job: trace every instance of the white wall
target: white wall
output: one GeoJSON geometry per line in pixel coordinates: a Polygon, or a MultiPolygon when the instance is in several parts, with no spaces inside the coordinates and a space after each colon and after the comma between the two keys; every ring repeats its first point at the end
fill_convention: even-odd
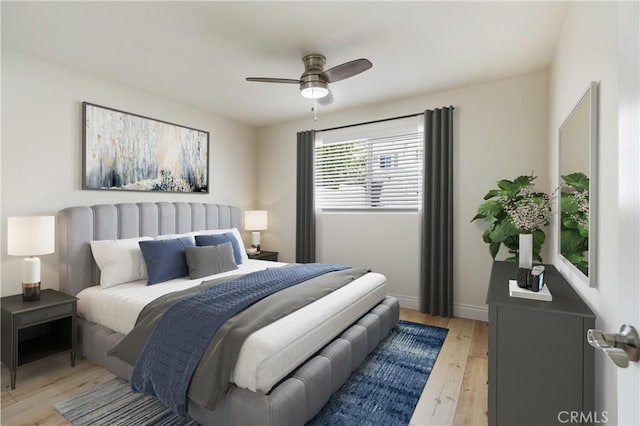
{"type": "MultiPolygon", "coordinates": [[[[635,141],[619,141],[619,111],[622,107],[619,83],[619,77],[624,66],[635,67],[634,84],[630,85],[637,93],[638,41],[637,3],[593,2],[574,2],[569,5],[568,13],[560,34],[550,73],[550,118],[549,122],[550,156],[549,172],[552,185],[558,185],[558,128],[586,90],[591,80],[599,81],[599,114],[598,181],[596,186],[598,195],[597,222],[597,266],[596,287],[590,288],[581,277],[576,275],[554,254],[554,263],[597,315],[596,327],[609,332],[618,332],[621,323],[638,321],[638,275],[627,273],[627,269],[638,272],[638,196],[637,179],[627,175],[630,171],[638,173],[637,133],[635,141]],[[625,181],[636,182],[635,193],[631,198],[633,204],[626,206],[619,204],[618,193],[625,181]],[[620,215],[633,215],[629,218],[634,227],[620,227],[620,215]],[[620,152],[623,143],[635,146],[635,158],[627,158],[634,151],[620,152]],[[619,57],[621,33],[627,32],[621,36],[633,49],[621,49],[624,57],[619,57]],[[618,19],[629,14],[628,7],[635,8],[634,19],[618,19]],[[618,169],[620,162],[626,165],[624,169],[627,176],[621,175],[618,169]],[[620,263],[620,258],[627,258],[632,264],[620,263]],[[628,259],[627,250],[635,254],[635,258],[628,259]],[[635,301],[626,302],[630,297],[635,301]]],[[[633,364],[628,370],[618,370],[599,350],[596,354],[596,409],[608,411],[609,424],[636,424],[640,421],[637,405],[639,395],[638,366],[633,364]],[[618,375],[632,378],[628,383],[636,382],[627,388],[619,383],[618,375]],[[618,401],[630,401],[623,404],[619,419],[618,401]]],[[[638,94],[630,93],[635,100],[636,115],[631,121],[637,127],[638,120],[637,111],[638,94]]],[[[557,232],[554,226],[553,241],[557,244],[557,232]]]]}
{"type": "MultiPolygon", "coordinates": [[[[2,166],[1,172],[2,190],[2,231],[6,231],[7,216],[53,214],[67,206],[122,202],[163,201],[208,202],[233,204],[245,208],[252,208],[256,199],[255,148],[256,132],[253,128],[174,101],[132,88],[99,79],[48,63],[14,51],[2,49],[2,166]],[[210,191],[209,195],[195,194],[165,194],[106,191],[81,191],[82,146],[81,101],[86,101],[176,123],[210,132],[210,191]]],[[[2,238],[2,295],[20,293],[21,258],[6,255],[6,240],[2,238]]],[[[42,256],[42,284],[44,288],[58,288],[57,254],[42,256]]]]}
{"type": "MultiPolygon", "coordinates": [[[[546,71],[489,83],[424,95],[332,113],[320,109],[317,123],[310,118],[259,129],[258,138],[258,207],[269,210],[269,230],[264,233],[263,246],[267,249],[279,250],[284,261],[295,261],[296,131],[324,128],[420,112],[426,109],[451,105],[455,106],[454,141],[454,300],[457,315],[486,319],[485,298],[492,260],[481,236],[485,226],[478,222],[470,223],[483,196],[498,180],[535,172],[538,177],[538,188],[548,190],[548,170],[547,131],[548,77],[546,71]]],[[[352,261],[387,274],[391,293],[401,296],[405,306],[417,306],[419,266],[418,252],[419,229],[417,214],[387,215],[371,218],[361,214],[331,214],[320,216],[318,223],[318,255],[324,260],[338,260],[337,252],[342,262],[352,261]],[[364,231],[352,226],[356,222],[364,227],[364,231]]]]}
{"type": "Polygon", "coordinates": [[[418,310],[419,306],[417,287],[420,272],[419,267],[419,216],[415,213],[399,212],[380,214],[344,213],[331,212],[319,214],[317,220],[317,260],[321,262],[346,264],[358,267],[365,267],[384,274],[389,280],[389,286],[387,293],[398,297],[403,306],[418,310]]]}

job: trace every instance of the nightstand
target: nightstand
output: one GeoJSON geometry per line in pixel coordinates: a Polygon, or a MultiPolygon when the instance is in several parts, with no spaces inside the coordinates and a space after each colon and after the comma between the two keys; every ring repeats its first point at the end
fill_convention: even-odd
{"type": "Polygon", "coordinates": [[[11,380],[11,389],[15,389],[17,366],[63,351],[70,351],[71,366],[75,367],[77,343],[76,314],[77,310],[76,303],[78,298],[50,289],[46,289],[41,292],[40,300],[34,301],[23,301],[21,294],[1,298],[1,360],[9,368],[11,380]]]}
{"type": "Polygon", "coordinates": [[[259,260],[274,261],[278,262],[278,256],[279,252],[263,251],[262,251],[258,254],[254,255],[248,254],[249,259],[259,260]]]}

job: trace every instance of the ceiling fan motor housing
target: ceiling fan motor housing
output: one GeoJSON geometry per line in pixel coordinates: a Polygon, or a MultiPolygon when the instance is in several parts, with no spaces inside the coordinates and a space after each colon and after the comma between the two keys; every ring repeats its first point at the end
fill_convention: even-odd
{"type": "Polygon", "coordinates": [[[311,54],[304,56],[302,60],[305,66],[305,73],[301,76],[303,76],[309,73],[314,73],[321,74],[324,70],[324,65],[326,64],[326,60],[325,56],[318,54],[311,54]]]}
{"type": "Polygon", "coordinates": [[[320,76],[324,71],[324,66],[326,62],[326,58],[322,55],[316,54],[305,55],[302,60],[305,66],[305,71],[300,78],[300,89],[302,96],[313,99],[322,98],[328,94],[328,82],[320,76]]]}

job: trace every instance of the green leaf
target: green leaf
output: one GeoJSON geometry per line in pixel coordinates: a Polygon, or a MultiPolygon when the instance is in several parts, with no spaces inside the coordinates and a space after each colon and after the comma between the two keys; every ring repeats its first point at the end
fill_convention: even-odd
{"type": "Polygon", "coordinates": [[[505,240],[511,236],[516,236],[520,233],[510,220],[506,220],[501,222],[496,222],[490,234],[491,241],[496,242],[501,242],[505,240]]]}
{"type": "Polygon", "coordinates": [[[492,243],[493,242],[491,239],[490,234],[491,236],[491,231],[493,228],[493,224],[488,228],[487,228],[483,234],[483,241],[488,244],[492,243]]]}
{"type": "Polygon", "coordinates": [[[580,248],[582,244],[583,240],[579,233],[573,230],[561,230],[560,241],[561,252],[564,256],[568,258],[568,255],[578,252],[581,254],[580,248]]]}
{"type": "Polygon", "coordinates": [[[588,239],[589,235],[589,231],[588,227],[586,227],[579,225],[578,228],[578,232],[580,236],[586,239],[588,239]]]}
{"type": "Polygon", "coordinates": [[[489,249],[490,251],[490,253],[493,259],[495,259],[497,254],[498,254],[501,244],[500,242],[495,242],[497,243],[490,243],[489,249]]]}
{"type": "Polygon", "coordinates": [[[517,254],[519,247],[519,235],[510,235],[510,236],[503,240],[502,242],[507,248],[509,252],[510,253],[517,254]]]}
{"type": "Polygon", "coordinates": [[[577,230],[579,226],[578,225],[572,218],[566,218],[562,220],[562,228],[565,229],[577,230]]]}
{"type": "Polygon", "coordinates": [[[569,253],[564,256],[566,257],[570,262],[577,265],[581,263],[586,263],[581,254],[575,253],[569,253]]]}
{"type": "Polygon", "coordinates": [[[484,197],[484,200],[487,200],[500,195],[502,194],[502,191],[493,189],[494,190],[490,190],[484,197]]]}
{"type": "Polygon", "coordinates": [[[539,250],[546,240],[545,234],[543,231],[538,229],[539,230],[535,230],[532,232],[533,238],[533,243],[534,251],[537,246],[539,252],[539,250]]]}
{"type": "Polygon", "coordinates": [[[472,221],[476,219],[479,216],[484,216],[483,218],[490,222],[493,222],[497,214],[503,211],[503,207],[501,203],[496,200],[490,200],[484,202],[479,205],[476,216],[472,221]]]}
{"type": "Polygon", "coordinates": [[[487,216],[479,213],[474,216],[474,218],[470,221],[472,222],[478,219],[485,219],[486,217],[487,216]]]}
{"type": "Polygon", "coordinates": [[[524,187],[531,186],[536,178],[535,176],[523,175],[522,176],[518,176],[514,181],[514,183],[518,185],[519,189],[524,187]]]}
{"type": "Polygon", "coordinates": [[[571,194],[566,193],[562,193],[561,198],[561,211],[563,216],[567,215],[571,215],[577,213],[579,209],[574,196],[571,194]]]}
{"type": "Polygon", "coordinates": [[[497,185],[501,190],[506,191],[512,191],[514,188],[515,187],[513,182],[509,180],[501,180],[497,182],[497,185]]]}
{"type": "Polygon", "coordinates": [[[561,176],[565,183],[573,188],[579,192],[588,191],[589,187],[589,178],[585,174],[578,172],[567,175],[561,176]]]}

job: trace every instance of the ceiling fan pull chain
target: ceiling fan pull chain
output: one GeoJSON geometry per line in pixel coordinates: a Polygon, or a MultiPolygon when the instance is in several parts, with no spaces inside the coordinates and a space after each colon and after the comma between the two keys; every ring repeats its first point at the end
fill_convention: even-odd
{"type": "Polygon", "coordinates": [[[314,98],[314,104],[312,108],[312,110],[314,113],[314,121],[317,121],[317,99],[314,98]]]}

